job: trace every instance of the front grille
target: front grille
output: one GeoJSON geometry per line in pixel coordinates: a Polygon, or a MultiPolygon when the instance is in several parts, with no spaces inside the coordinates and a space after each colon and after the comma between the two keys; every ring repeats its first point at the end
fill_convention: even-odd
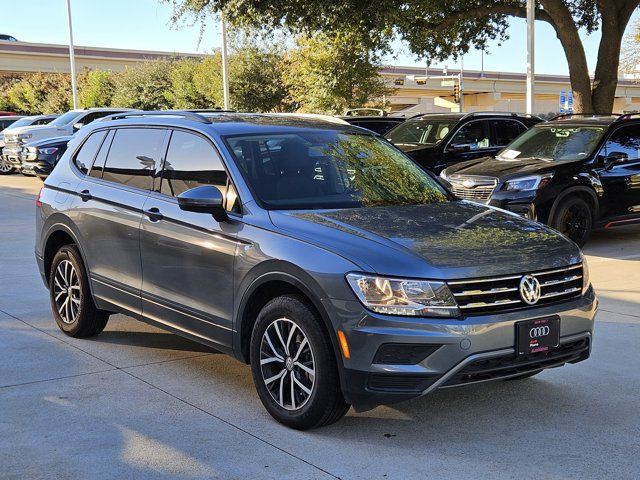
{"type": "Polygon", "coordinates": [[[496,379],[538,371],[547,368],[559,366],[568,363],[574,363],[586,359],[589,355],[589,338],[585,338],[562,344],[556,349],[516,358],[513,354],[475,361],[469,364],[456,373],[444,383],[443,387],[454,386],[496,379]]]}
{"type": "Polygon", "coordinates": [[[458,197],[467,200],[484,202],[489,200],[497,184],[497,179],[490,177],[466,176],[454,176],[449,179],[450,181],[452,192],[458,197]]]}
{"type": "MultiPolygon", "coordinates": [[[[524,302],[520,293],[520,282],[523,274],[506,276],[448,282],[449,287],[457,302],[463,314],[468,315],[493,313],[533,306],[524,302]]],[[[580,296],[582,289],[582,263],[568,267],[531,273],[541,284],[541,296],[535,306],[547,304],[580,296]]]]}

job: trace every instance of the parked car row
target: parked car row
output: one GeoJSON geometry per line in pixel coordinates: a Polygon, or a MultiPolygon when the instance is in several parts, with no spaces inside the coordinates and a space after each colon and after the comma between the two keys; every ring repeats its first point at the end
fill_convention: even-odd
{"type": "MultiPolygon", "coordinates": [[[[585,244],[593,229],[640,222],[640,118],[634,115],[612,116],[592,116],[564,115],[546,122],[535,116],[498,112],[423,114],[408,118],[369,111],[353,110],[334,120],[364,128],[384,136],[424,168],[441,177],[457,197],[502,208],[554,227],[581,246],[585,244]]],[[[52,115],[0,117],[0,125],[10,124],[0,141],[0,175],[15,172],[46,178],[64,153],[69,139],[83,126],[108,115],[128,111],[127,109],[96,108],[70,111],[60,116],[52,115]]],[[[333,120],[329,116],[306,117],[333,120]]]]}
{"type": "MultiPolygon", "coordinates": [[[[124,112],[79,129],[37,197],[36,257],[58,328],[71,337],[89,337],[101,333],[113,313],[123,313],[213,347],[251,365],[255,387],[264,407],[278,422],[301,430],[337,422],[352,406],[359,411],[432,393],[437,390],[493,380],[524,379],[549,368],[583,361],[590,357],[597,302],[584,256],[574,243],[546,226],[500,209],[456,198],[433,173],[429,173],[378,134],[345,123],[295,115],[171,112],[124,112]]],[[[567,135],[562,121],[548,127],[554,135],[567,135]]],[[[514,165],[520,154],[509,148],[505,154],[514,165]]]]}
{"type": "Polygon", "coordinates": [[[10,174],[18,171],[26,175],[38,175],[44,178],[51,171],[66,148],[65,138],[69,138],[85,125],[104,116],[130,110],[128,109],[98,108],[72,110],[61,115],[42,115],[22,117],[4,117],[8,123],[3,133],[0,158],[0,174],[10,174]],[[11,123],[11,119],[18,120],[11,123]]]}

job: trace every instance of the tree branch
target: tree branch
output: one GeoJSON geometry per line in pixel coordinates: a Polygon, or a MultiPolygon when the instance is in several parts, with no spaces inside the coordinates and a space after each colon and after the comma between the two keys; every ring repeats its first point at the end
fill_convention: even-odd
{"type": "MultiPolygon", "coordinates": [[[[426,22],[426,26],[435,32],[440,32],[445,30],[461,20],[470,19],[482,19],[491,15],[503,15],[523,18],[527,18],[526,8],[514,6],[501,5],[490,6],[465,10],[460,10],[447,13],[446,18],[442,21],[435,23],[426,22]]],[[[548,13],[540,9],[536,9],[536,20],[544,21],[555,27],[553,19],[548,13]]]]}

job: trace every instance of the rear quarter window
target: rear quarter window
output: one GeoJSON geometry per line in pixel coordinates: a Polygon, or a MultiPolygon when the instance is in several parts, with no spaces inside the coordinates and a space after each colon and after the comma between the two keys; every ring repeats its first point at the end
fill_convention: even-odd
{"type": "Polygon", "coordinates": [[[98,151],[106,135],[106,130],[92,133],[81,146],[74,159],[74,163],[79,170],[83,173],[86,174],[91,166],[98,151]]]}

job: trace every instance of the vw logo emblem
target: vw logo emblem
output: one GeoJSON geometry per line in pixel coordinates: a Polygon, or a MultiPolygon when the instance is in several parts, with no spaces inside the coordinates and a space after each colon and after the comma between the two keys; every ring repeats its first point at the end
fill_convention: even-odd
{"type": "Polygon", "coordinates": [[[550,331],[550,327],[548,326],[543,326],[539,327],[535,327],[531,328],[529,334],[531,339],[542,337],[549,335],[550,331]]]}
{"type": "Polygon", "coordinates": [[[462,185],[466,188],[472,188],[476,186],[476,185],[474,181],[469,179],[465,179],[462,183],[462,185]]]}
{"type": "Polygon", "coordinates": [[[522,277],[519,286],[519,290],[521,297],[525,303],[531,305],[535,304],[539,301],[541,294],[541,287],[538,279],[531,275],[526,275],[522,277]]]}

